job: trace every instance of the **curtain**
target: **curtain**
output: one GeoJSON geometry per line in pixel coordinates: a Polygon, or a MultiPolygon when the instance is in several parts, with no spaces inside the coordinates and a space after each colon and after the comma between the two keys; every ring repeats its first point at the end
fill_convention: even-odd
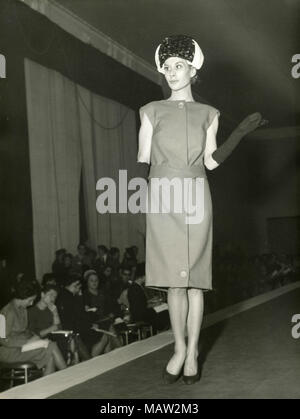
{"type": "Polygon", "coordinates": [[[39,280],[44,273],[51,271],[51,265],[54,259],[54,253],[59,248],[64,247],[72,253],[76,251],[79,239],[79,195],[81,164],[80,144],[78,134],[77,104],[74,83],[63,77],[59,74],[29,60],[25,59],[25,69],[30,158],[33,223],[33,232],[36,275],[39,280]]]}
{"type": "MultiPolygon", "coordinates": [[[[99,244],[103,244],[109,247],[119,247],[122,253],[127,246],[137,245],[140,252],[140,257],[144,258],[143,223],[143,214],[118,213],[118,198],[117,202],[117,213],[111,213],[99,214],[96,209],[96,199],[102,191],[96,191],[96,184],[99,179],[106,177],[114,180],[117,196],[119,192],[119,170],[126,171],[127,183],[137,174],[137,144],[135,112],[119,103],[92,93],[83,87],[77,86],[77,95],[83,165],[84,192],[88,226],[89,245],[94,248],[99,244]]],[[[128,198],[132,193],[127,192],[128,198]]]]}
{"type": "Polygon", "coordinates": [[[82,172],[84,198],[89,245],[94,249],[100,244],[119,247],[122,253],[127,246],[137,245],[139,249],[139,258],[144,259],[144,214],[98,214],[96,207],[96,200],[100,192],[96,190],[96,182],[103,177],[109,177],[114,180],[118,191],[118,183],[119,169],[127,170],[128,181],[135,176],[137,165],[137,144],[135,112],[119,103],[95,94],[56,72],[25,58],[25,69],[29,142],[33,221],[33,234],[36,274],[38,279],[51,270],[55,250],[62,247],[74,254],[79,241],[79,199],[80,177],[82,172]]]}

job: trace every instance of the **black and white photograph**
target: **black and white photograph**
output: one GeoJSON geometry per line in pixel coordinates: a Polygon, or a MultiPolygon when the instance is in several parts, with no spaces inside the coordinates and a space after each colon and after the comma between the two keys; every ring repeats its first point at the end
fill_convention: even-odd
{"type": "Polygon", "coordinates": [[[200,414],[200,399],[300,399],[300,0],[0,0],[0,399],[91,399],[92,414],[200,414]]]}

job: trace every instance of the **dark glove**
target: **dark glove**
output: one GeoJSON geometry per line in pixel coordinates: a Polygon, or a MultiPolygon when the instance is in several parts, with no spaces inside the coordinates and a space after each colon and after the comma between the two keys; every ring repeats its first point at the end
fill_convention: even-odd
{"type": "Polygon", "coordinates": [[[258,127],[264,125],[269,122],[261,118],[261,113],[255,113],[246,117],[230,135],[226,141],[212,153],[212,158],[219,164],[223,162],[233,151],[239,143],[243,137],[254,130],[258,127]]]}

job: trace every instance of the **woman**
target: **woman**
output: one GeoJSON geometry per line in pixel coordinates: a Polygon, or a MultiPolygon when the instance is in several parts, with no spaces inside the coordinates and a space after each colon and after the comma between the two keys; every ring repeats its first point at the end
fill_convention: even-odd
{"type": "Polygon", "coordinates": [[[99,279],[96,271],[91,269],[85,272],[84,274],[85,288],[83,292],[83,297],[85,309],[89,314],[91,322],[95,323],[95,322],[109,314],[107,311],[109,307],[105,293],[99,287],[99,279]]]}
{"type": "Polygon", "coordinates": [[[81,285],[80,276],[77,274],[71,274],[65,281],[65,287],[59,294],[57,301],[57,306],[62,324],[64,330],[71,330],[75,333],[79,334],[79,338],[77,340],[78,349],[81,360],[86,360],[102,354],[109,341],[108,337],[97,331],[97,325],[93,323],[85,309],[83,297],[81,291],[81,285]]]}
{"type": "MultiPolygon", "coordinates": [[[[36,305],[32,307],[28,310],[28,326],[29,330],[42,338],[47,338],[52,333],[62,329],[58,311],[55,303],[58,293],[58,288],[52,284],[48,284],[43,286],[40,294],[40,298],[36,305]]],[[[51,339],[57,340],[58,347],[64,355],[64,359],[68,359],[68,366],[72,361],[74,364],[78,363],[78,354],[77,354],[75,342],[71,334],[67,335],[67,340],[64,334],[56,335],[56,339],[53,338],[53,334],[51,339]]]]}
{"type": "Polygon", "coordinates": [[[197,71],[201,68],[204,58],[199,45],[191,37],[183,35],[175,35],[165,38],[155,51],[157,70],[163,74],[171,90],[169,99],[150,102],[140,108],[141,124],[139,135],[139,145],[138,162],[151,163],[148,188],[148,202],[152,203],[157,191],[153,178],[172,180],[178,178],[185,188],[184,195],[188,199],[183,200],[178,192],[170,193],[174,203],[167,213],[155,213],[147,212],[146,261],[146,286],[167,287],[170,319],[175,341],[175,351],[164,371],[163,377],[167,383],[175,382],[183,372],[183,379],[186,384],[192,384],[200,378],[198,363],[198,343],[203,313],[203,291],[212,289],[211,261],[212,257],[212,208],[210,190],[206,176],[205,167],[210,170],[214,169],[226,159],[244,136],[262,124],[261,114],[257,113],[248,116],[233,132],[221,147],[216,147],[216,136],[220,112],[212,106],[196,102],[192,97],[191,85],[197,76],[197,71]],[[203,209],[201,219],[190,217],[191,202],[202,196],[201,202],[197,204],[196,210],[203,209]],[[185,205],[185,211],[178,212],[174,205],[180,203],[185,205]],[[187,346],[185,340],[185,327],[187,327],[188,341],[187,346]]]}
{"type": "Polygon", "coordinates": [[[42,289],[40,298],[36,305],[32,307],[28,310],[28,325],[30,330],[34,333],[42,338],[46,338],[49,334],[58,330],[61,329],[60,320],[55,303],[57,296],[58,292],[56,286],[52,285],[46,285],[42,289]]]}
{"type": "Polygon", "coordinates": [[[25,344],[40,340],[40,337],[29,331],[28,327],[27,308],[32,305],[37,296],[38,290],[37,284],[22,278],[16,285],[14,293],[15,293],[13,300],[0,311],[5,316],[6,326],[6,339],[0,339],[0,362],[12,363],[17,362],[33,362],[39,369],[43,369],[43,374],[47,375],[55,371],[56,369],[61,370],[66,368],[66,364],[59,349],[55,343],[48,341],[48,347],[22,352],[22,348],[25,344]]]}
{"type": "Polygon", "coordinates": [[[116,331],[113,325],[114,318],[114,314],[110,310],[111,305],[108,300],[109,296],[104,294],[99,288],[99,280],[96,271],[90,270],[85,272],[84,277],[85,282],[86,280],[86,288],[83,294],[83,298],[85,306],[85,309],[88,314],[90,318],[91,323],[96,324],[99,328],[103,330],[107,330],[110,334],[106,334],[108,340],[104,349],[105,354],[106,353],[116,348],[121,346],[121,340],[117,336],[116,331]],[[115,335],[115,337],[111,335],[115,335]]]}

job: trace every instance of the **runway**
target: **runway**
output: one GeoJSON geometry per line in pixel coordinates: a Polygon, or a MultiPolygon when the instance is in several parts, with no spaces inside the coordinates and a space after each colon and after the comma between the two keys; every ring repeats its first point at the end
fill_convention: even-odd
{"type": "Polygon", "coordinates": [[[39,398],[66,399],[202,399],[277,398],[296,399],[300,398],[300,339],[293,339],[291,332],[293,325],[291,320],[294,314],[300,313],[300,291],[299,282],[246,301],[243,310],[241,304],[232,309],[211,315],[201,333],[199,350],[203,366],[201,381],[191,386],[185,385],[181,380],[171,385],[163,384],[161,377],[162,369],[170,357],[173,349],[171,335],[157,336],[110,353],[74,367],[74,374],[80,375],[80,368],[87,368],[93,366],[93,378],[87,380],[83,377],[81,382],[79,377],[76,385],[66,384],[66,390],[54,392],[55,385],[60,389],[65,376],[71,373],[72,368],[1,394],[0,398],[21,398],[22,392],[28,398],[33,398],[35,390],[39,398]],[[148,345],[150,353],[135,356],[135,358],[114,368],[109,362],[114,355],[119,357],[132,347],[131,352],[137,352],[142,345],[148,345]],[[103,371],[95,370],[96,362],[108,362],[103,371]],[[217,316],[226,318],[218,322],[217,316]],[[159,339],[165,340],[159,346],[159,339]],[[210,327],[209,322],[214,323],[210,327]],[[43,393],[43,382],[45,389],[43,393]]]}
{"type": "Polygon", "coordinates": [[[72,388],[53,396],[52,398],[117,398],[128,399],[149,398],[153,399],[168,398],[178,399],[249,398],[300,398],[300,340],[293,339],[291,333],[292,324],[291,319],[294,314],[300,312],[300,290],[297,289],[270,301],[235,316],[227,320],[203,330],[200,340],[200,351],[203,364],[202,380],[191,387],[180,381],[172,385],[163,384],[161,378],[161,371],[171,355],[173,346],[169,345],[161,349],[72,388]]]}

